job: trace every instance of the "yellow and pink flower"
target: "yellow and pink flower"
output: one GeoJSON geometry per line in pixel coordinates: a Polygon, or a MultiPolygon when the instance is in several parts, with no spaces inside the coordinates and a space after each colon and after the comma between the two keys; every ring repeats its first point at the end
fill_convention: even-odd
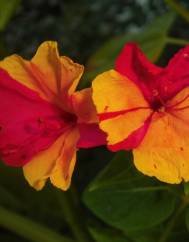
{"type": "Polygon", "coordinates": [[[113,151],[124,150],[133,150],[134,162],[138,170],[148,175],[157,177],[159,180],[170,183],[180,183],[182,180],[189,181],[189,45],[182,49],[172,58],[167,67],[162,68],[150,63],[141,51],[136,44],[131,43],[126,45],[116,61],[115,70],[109,70],[97,76],[93,83],[93,99],[96,106],[100,121],[100,128],[107,133],[108,148],[113,151]]]}
{"type": "Polygon", "coordinates": [[[49,177],[54,185],[64,190],[69,187],[76,159],[76,152],[78,148],[87,148],[104,144],[105,142],[105,135],[98,127],[98,120],[93,102],[91,96],[91,89],[89,88],[79,91],[75,91],[83,72],[83,66],[75,63],[67,57],[59,55],[56,42],[46,41],[38,49],[34,57],[29,61],[25,60],[19,56],[15,55],[6,58],[0,62],[0,154],[2,159],[7,165],[14,166],[23,166],[24,174],[29,183],[38,190],[42,189],[49,177]]]}

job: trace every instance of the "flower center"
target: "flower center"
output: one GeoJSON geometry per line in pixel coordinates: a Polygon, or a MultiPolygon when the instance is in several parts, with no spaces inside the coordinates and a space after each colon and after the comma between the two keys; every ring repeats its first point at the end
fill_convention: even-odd
{"type": "Polygon", "coordinates": [[[157,89],[153,89],[152,91],[153,99],[151,105],[151,106],[154,111],[158,111],[163,112],[165,111],[165,102],[161,97],[158,90],[157,89]]]}
{"type": "Polygon", "coordinates": [[[63,112],[62,116],[62,120],[63,118],[64,122],[69,123],[76,123],[77,121],[77,116],[74,114],[66,112],[63,112]]]}

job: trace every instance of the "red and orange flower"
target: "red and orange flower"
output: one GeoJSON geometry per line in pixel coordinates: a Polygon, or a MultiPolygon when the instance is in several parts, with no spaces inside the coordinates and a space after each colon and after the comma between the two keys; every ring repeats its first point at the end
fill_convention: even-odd
{"type": "Polygon", "coordinates": [[[0,153],[1,157],[5,163],[11,166],[23,166],[24,174],[29,183],[38,190],[42,189],[48,177],[54,185],[64,190],[69,187],[76,159],[76,152],[78,148],[86,148],[101,145],[105,143],[105,135],[98,127],[98,120],[93,102],[91,96],[91,89],[89,88],[79,91],[75,91],[80,78],[83,72],[83,66],[75,63],[67,57],[59,55],[56,42],[46,41],[38,49],[34,57],[29,61],[25,60],[17,55],[13,55],[4,59],[0,63],[0,153]]]}
{"type": "Polygon", "coordinates": [[[116,61],[116,65],[115,70],[108,71],[96,77],[93,83],[93,99],[99,115],[101,129],[108,134],[107,140],[109,149],[113,151],[133,149],[134,162],[138,170],[148,175],[157,177],[159,180],[170,183],[180,183],[182,180],[189,181],[189,45],[178,52],[169,63],[167,67],[163,68],[156,66],[148,61],[144,55],[136,45],[131,43],[126,45],[116,61]]]}

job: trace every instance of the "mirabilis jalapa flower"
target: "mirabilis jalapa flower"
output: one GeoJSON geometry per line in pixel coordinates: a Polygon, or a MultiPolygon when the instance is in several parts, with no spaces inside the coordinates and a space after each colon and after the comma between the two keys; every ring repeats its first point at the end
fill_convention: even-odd
{"type": "Polygon", "coordinates": [[[134,162],[137,169],[147,175],[156,177],[160,180],[169,183],[180,183],[182,180],[189,181],[189,46],[187,46],[176,54],[165,68],[158,67],[148,61],[137,45],[133,43],[129,43],[123,49],[116,61],[115,70],[109,70],[97,76],[93,83],[93,99],[99,115],[101,129],[108,134],[107,140],[109,149],[113,151],[133,149],[134,162]]]}
{"type": "Polygon", "coordinates": [[[98,120],[93,102],[91,96],[91,89],[89,88],[79,91],[75,91],[80,78],[83,72],[83,66],[75,63],[67,57],[59,55],[56,42],[49,41],[42,43],[34,57],[29,61],[25,60],[17,55],[13,55],[4,59],[0,63],[0,155],[2,159],[7,165],[14,166],[23,166],[24,174],[29,183],[38,190],[42,189],[48,177],[54,185],[61,189],[66,190],[69,186],[76,159],[76,152],[78,148],[87,148],[104,144],[105,142],[105,135],[98,127],[98,120]]]}

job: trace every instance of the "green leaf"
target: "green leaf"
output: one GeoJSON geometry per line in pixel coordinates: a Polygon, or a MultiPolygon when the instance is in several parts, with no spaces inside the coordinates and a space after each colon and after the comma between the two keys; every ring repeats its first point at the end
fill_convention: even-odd
{"type": "Polygon", "coordinates": [[[156,61],[160,57],[167,42],[168,33],[175,19],[176,15],[172,12],[169,12],[161,16],[156,19],[149,25],[143,29],[143,30],[136,34],[125,33],[125,34],[113,38],[102,46],[89,60],[86,69],[87,70],[82,83],[81,84],[82,87],[88,85],[93,78],[98,74],[106,70],[113,68],[115,60],[118,55],[123,47],[127,42],[134,42],[138,43],[144,52],[151,61],[156,61]]]}
{"type": "Polygon", "coordinates": [[[169,193],[169,186],[159,182],[156,180],[143,175],[140,173],[132,166],[131,153],[119,152],[105,170],[101,172],[93,182],[89,185],[84,194],[84,202],[98,217],[108,224],[124,231],[138,231],[152,227],[161,223],[169,217],[174,210],[175,204],[175,199],[171,193],[169,193]]]}
{"type": "Polygon", "coordinates": [[[3,31],[11,18],[15,12],[17,8],[21,1],[22,0],[0,0],[0,31],[3,31]]]}

